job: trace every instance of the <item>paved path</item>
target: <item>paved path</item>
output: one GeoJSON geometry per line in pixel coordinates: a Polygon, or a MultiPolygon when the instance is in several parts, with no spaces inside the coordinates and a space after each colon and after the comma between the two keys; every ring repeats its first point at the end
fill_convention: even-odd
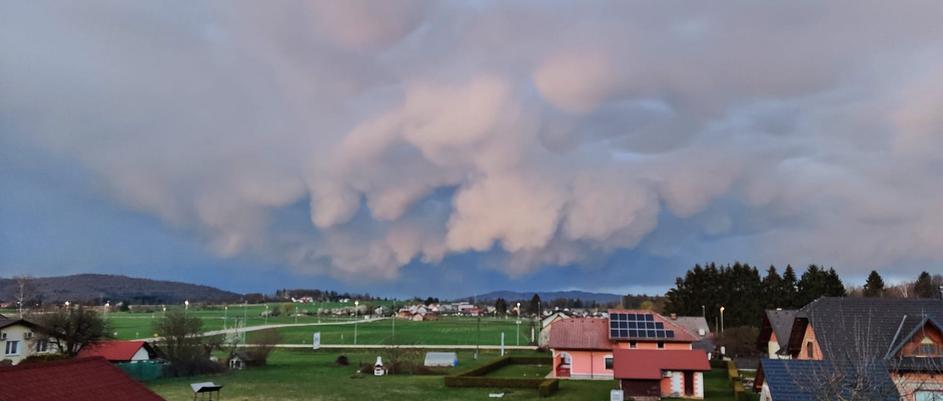
{"type": "MultiPolygon", "coordinates": [[[[386,317],[335,322],[311,323],[299,323],[275,324],[251,326],[244,328],[233,328],[220,330],[206,331],[200,336],[211,336],[238,333],[259,331],[263,330],[281,328],[296,327],[327,326],[360,324],[373,322],[390,319],[386,317]]],[[[133,340],[136,341],[154,341],[161,340],[163,337],[150,337],[133,340]]]]}

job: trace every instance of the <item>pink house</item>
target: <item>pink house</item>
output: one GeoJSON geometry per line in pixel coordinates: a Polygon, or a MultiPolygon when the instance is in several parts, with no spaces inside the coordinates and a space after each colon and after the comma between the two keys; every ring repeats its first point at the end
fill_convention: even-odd
{"type": "Polygon", "coordinates": [[[627,396],[640,397],[668,397],[703,398],[703,371],[709,370],[706,353],[693,349],[692,343],[697,339],[684,328],[655,312],[642,310],[609,310],[609,318],[575,318],[558,320],[551,325],[549,343],[553,356],[553,375],[558,378],[607,380],[618,379],[627,396]]]}

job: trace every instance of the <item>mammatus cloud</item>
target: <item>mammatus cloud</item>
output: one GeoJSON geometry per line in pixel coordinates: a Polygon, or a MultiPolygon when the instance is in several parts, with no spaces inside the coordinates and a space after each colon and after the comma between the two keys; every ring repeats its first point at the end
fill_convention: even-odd
{"type": "Polygon", "coordinates": [[[822,262],[849,269],[943,263],[943,134],[943,29],[938,21],[943,2],[727,4],[601,2],[573,3],[315,1],[280,3],[278,9],[250,2],[99,3],[12,2],[0,7],[0,117],[7,122],[0,134],[50,157],[68,158],[100,177],[103,190],[130,208],[158,216],[170,226],[200,233],[221,256],[252,254],[308,272],[347,278],[395,278],[401,266],[417,260],[432,264],[464,252],[495,252],[510,276],[553,265],[590,265],[616,251],[629,249],[662,254],[682,253],[705,259],[754,258],[755,263],[822,262]],[[683,222],[688,240],[665,241],[668,221],[683,222]],[[301,205],[310,208],[303,225],[292,211],[301,205]]]}

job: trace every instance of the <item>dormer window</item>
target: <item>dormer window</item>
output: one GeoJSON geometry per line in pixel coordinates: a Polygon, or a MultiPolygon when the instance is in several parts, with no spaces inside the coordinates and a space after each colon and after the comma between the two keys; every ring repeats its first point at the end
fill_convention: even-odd
{"type": "Polygon", "coordinates": [[[930,338],[925,336],[919,345],[917,351],[917,355],[922,356],[934,356],[939,353],[937,345],[930,338]]]}

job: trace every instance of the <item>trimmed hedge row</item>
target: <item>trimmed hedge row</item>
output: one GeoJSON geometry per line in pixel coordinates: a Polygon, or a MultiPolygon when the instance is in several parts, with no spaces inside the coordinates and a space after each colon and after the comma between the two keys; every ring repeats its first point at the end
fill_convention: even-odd
{"type": "Polygon", "coordinates": [[[552,365],[552,358],[542,357],[509,356],[504,357],[462,373],[444,377],[446,387],[486,387],[509,388],[536,388],[540,397],[548,397],[559,389],[559,379],[538,379],[486,377],[487,374],[506,366],[513,364],[545,364],[552,365]]]}

